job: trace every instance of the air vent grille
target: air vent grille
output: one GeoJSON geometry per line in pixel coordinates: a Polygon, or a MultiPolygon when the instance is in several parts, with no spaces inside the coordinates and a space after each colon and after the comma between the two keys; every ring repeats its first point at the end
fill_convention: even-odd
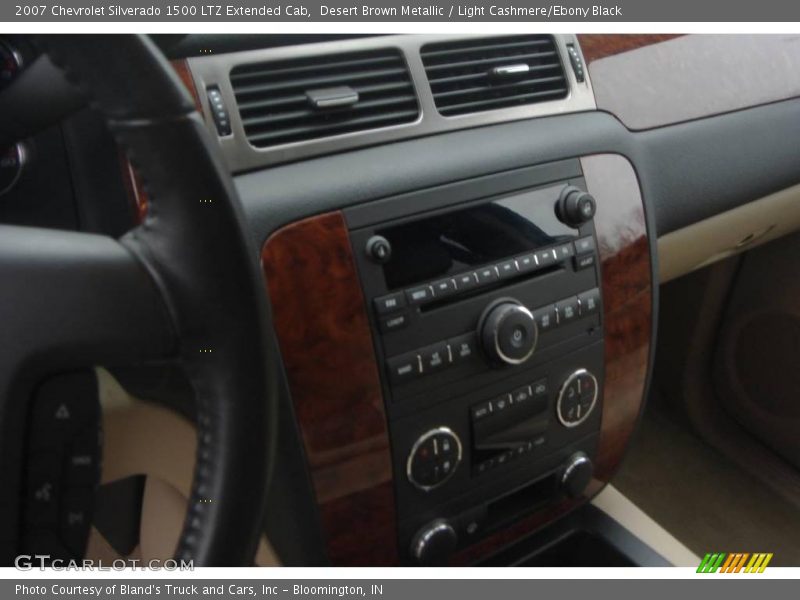
{"type": "Polygon", "coordinates": [[[569,88],[554,38],[549,35],[528,35],[491,38],[476,38],[425,45],[421,52],[422,58],[437,108],[442,115],[451,116],[560,99],[567,96],[569,88]]]}
{"type": "Polygon", "coordinates": [[[254,147],[265,147],[396,125],[415,121],[419,114],[418,102],[405,60],[400,52],[389,49],[366,52],[320,56],[237,66],[231,71],[231,82],[247,139],[254,147]]]}

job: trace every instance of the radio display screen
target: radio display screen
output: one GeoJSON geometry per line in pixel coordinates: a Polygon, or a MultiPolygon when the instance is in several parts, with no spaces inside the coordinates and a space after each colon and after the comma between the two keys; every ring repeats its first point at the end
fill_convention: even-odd
{"type": "Polygon", "coordinates": [[[560,222],[555,215],[554,207],[564,184],[511,195],[483,204],[386,228],[376,232],[388,239],[392,247],[392,257],[383,267],[388,289],[393,289],[452,275],[483,265],[577,238],[579,231],[560,222]]]}

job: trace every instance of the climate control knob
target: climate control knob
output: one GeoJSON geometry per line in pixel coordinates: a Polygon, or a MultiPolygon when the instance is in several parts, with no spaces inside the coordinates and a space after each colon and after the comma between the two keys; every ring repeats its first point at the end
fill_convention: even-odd
{"type": "Polygon", "coordinates": [[[534,352],[538,341],[538,330],[535,319],[530,311],[518,301],[511,299],[501,299],[490,305],[484,312],[479,324],[479,335],[484,353],[493,365],[518,365],[529,359],[534,352]]]}
{"type": "Polygon", "coordinates": [[[446,427],[438,427],[427,432],[418,438],[414,444],[407,459],[407,476],[411,484],[423,491],[428,491],[445,483],[455,472],[461,460],[462,452],[462,446],[459,437],[450,429],[446,427]]]}
{"type": "Polygon", "coordinates": [[[456,547],[458,542],[457,535],[453,527],[445,519],[436,519],[419,530],[412,540],[410,551],[413,558],[418,564],[426,566],[441,566],[446,564],[449,557],[456,547]]]}
{"type": "Polygon", "coordinates": [[[595,408],[599,392],[598,383],[594,375],[586,369],[577,369],[564,382],[559,391],[556,404],[556,411],[559,422],[564,426],[570,428],[577,427],[587,420],[595,408]]]}
{"type": "Polygon", "coordinates": [[[561,487],[565,494],[574,498],[579,497],[584,491],[591,480],[593,473],[593,463],[585,453],[581,452],[575,452],[568,460],[562,472],[561,481],[561,487]]]}

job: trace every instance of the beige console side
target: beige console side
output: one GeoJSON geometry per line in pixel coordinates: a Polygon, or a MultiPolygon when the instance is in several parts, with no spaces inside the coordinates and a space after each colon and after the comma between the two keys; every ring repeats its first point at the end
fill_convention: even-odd
{"type": "Polygon", "coordinates": [[[696,567],[700,562],[700,558],[696,555],[660,525],[645,513],[613,486],[609,485],[592,500],[592,504],[623,526],[673,565],[681,567],[696,567]]]}
{"type": "Polygon", "coordinates": [[[796,231],[800,229],[800,184],[770,195],[659,237],[658,246],[660,284],[695,270],[796,231]]]}

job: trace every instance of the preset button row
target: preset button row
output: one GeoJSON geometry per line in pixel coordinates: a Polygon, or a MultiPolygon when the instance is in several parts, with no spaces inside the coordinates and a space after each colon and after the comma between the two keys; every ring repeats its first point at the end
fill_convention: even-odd
{"type": "Polygon", "coordinates": [[[386,315],[403,310],[408,306],[420,305],[479,287],[555,265],[574,257],[576,268],[584,268],[594,263],[593,258],[595,245],[593,237],[588,236],[572,242],[564,243],[511,258],[467,272],[385,295],[374,299],[375,309],[378,315],[386,315]],[[586,255],[593,257],[588,263],[586,255]]]}

